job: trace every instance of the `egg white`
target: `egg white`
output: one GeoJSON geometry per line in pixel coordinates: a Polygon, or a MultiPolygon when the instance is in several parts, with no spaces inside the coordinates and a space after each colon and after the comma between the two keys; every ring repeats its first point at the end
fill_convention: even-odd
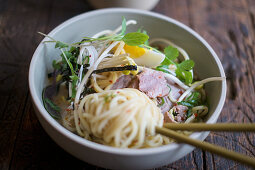
{"type": "Polygon", "coordinates": [[[151,68],[159,66],[161,62],[165,59],[165,55],[161,53],[153,51],[154,50],[145,49],[145,53],[141,56],[137,58],[134,58],[135,63],[141,66],[149,67],[151,68]]]}

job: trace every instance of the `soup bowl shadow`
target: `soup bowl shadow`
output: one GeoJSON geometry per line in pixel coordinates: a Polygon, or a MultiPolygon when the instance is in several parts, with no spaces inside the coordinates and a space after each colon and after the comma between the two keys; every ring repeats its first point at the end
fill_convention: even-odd
{"type": "MultiPolygon", "coordinates": [[[[192,151],[194,147],[184,144],[180,144],[174,143],[160,147],[144,149],[124,149],[101,145],[87,140],[67,130],[48,114],[43,105],[42,98],[42,91],[47,83],[47,73],[52,70],[52,60],[56,59],[61,53],[54,48],[54,44],[41,43],[50,39],[44,38],[37,48],[31,60],[29,72],[29,86],[35,112],[42,126],[53,140],[66,151],[79,159],[91,164],[106,168],[117,169],[144,169],[153,168],[169,164],[183,157],[192,151]]],[[[168,17],[156,13],[140,10],[121,8],[113,8],[109,9],[96,10],[76,16],[64,22],[49,33],[50,36],[58,40],[70,43],[80,41],[85,36],[90,36],[105,29],[114,29],[120,25],[123,15],[127,20],[132,19],[137,20],[138,25],[131,25],[127,27],[127,31],[136,31],[141,27],[145,29],[152,38],[156,37],[169,39],[187,51],[191,59],[195,61],[195,69],[201,79],[218,76],[219,77],[225,77],[224,71],[221,63],[215,52],[207,42],[192,29],[177,21],[168,17]]],[[[220,82],[212,82],[205,85],[209,107],[209,113],[206,119],[206,123],[215,123],[219,116],[225,100],[226,92],[226,81],[220,82]]],[[[189,137],[200,140],[204,140],[208,136],[209,132],[192,133],[189,137]]]]}

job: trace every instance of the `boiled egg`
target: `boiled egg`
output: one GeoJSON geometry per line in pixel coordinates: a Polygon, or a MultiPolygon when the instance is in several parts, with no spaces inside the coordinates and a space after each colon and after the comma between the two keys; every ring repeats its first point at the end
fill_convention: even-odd
{"type": "Polygon", "coordinates": [[[159,66],[161,62],[165,59],[165,55],[161,53],[153,51],[153,50],[148,49],[136,46],[130,46],[126,44],[125,44],[124,48],[125,52],[129,54],[130,57],[134,60],[137,65],[148,67],[154,67],[159,66]]]}

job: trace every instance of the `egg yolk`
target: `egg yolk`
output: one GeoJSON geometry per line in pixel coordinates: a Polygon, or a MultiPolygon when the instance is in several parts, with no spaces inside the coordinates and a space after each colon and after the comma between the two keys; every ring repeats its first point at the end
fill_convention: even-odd
{"type": "Polygon", "coordinates": [[[126,53],[129,53],[131,58],[138,58],[143,55],[145,54],[145,49],[137,46],[130,46],[126,44],[125,43],[124,49],[126,53]]]}

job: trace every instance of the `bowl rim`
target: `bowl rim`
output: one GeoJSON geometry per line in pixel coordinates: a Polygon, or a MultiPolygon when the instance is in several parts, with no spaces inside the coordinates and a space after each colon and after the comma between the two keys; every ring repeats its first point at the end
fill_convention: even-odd
{"type": "MultiPolygon", "coordinates": [[[[116,148],[109,146],[99,144],[85,139],[69,131],[61,125],[54,119],[50,116],[43,106],[38,95],[37,95],[35,86],[34,85],[34,73],[36,64],[39,54],[43,48],[43,42],[49,38],[45,37],[40,43],[34,53],[32,59],[30,63],[29,74],[29,87],[31,96],[34,103],[34,106],[38,109],[39,113],[48,124],[49,124],[57,131],[65,137],[72,141],[85,147],[99,151],[113,154],[124,155],[136,155],[155,154],[172,150],[176,149],[182,145],[186,144],[180,144],[174,143],[154,148],[136,149],[130,149],[116,148]]],[[[124,12],[134,14],[143,15],[160,19],[165,21],[170,22],[183,29],[200,41],[209,51],[215,60],[217,65],[220,72],[221,77],[225,77],[224,70],[220,61],[217,55],[212,48],[200,35],[190,28],[182,23],[176,20],[164,15],[149,11],[135,9],[125,8],[108,8],[106,9],[100,9],[83,13],[73,17],[67,20],[59,25],[51,31],[48,35],[53,36],[62,29],[67,26],[83,18],[91,17],[107,13],[117,13],[124,12]]],[[[213,114],[211,114],[215,116],[209,118],[206,123],[212,123],[216,122],[220,114],[224,104],[226,96],[226,83],[225,79],[222,83],[221,94],[218,106],[216,108],[213,114]]],[[[191,138],[197,138],[206,132],[196,132],[190,135],[191,138]]]]}

